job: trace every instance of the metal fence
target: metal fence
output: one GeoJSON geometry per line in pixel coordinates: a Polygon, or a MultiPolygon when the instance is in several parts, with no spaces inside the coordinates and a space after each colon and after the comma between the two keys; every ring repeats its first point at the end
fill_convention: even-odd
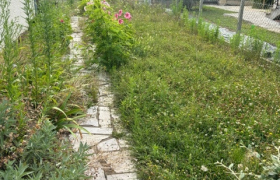
{"type": "MultiPolygon", "coordinates": [[[[249,22],[253,24],[274,32],[280,33],[280,11],[279,0],[254,0],[256,1],[248,0],[244,0],[244,6],[242,16],[242,20],[249,22]]],[[[185,7],[191,3],[190,9],[198,8],[200,2],[198,1],[203,1],[203,7],[211,7],[219,9],[227,10],[229,12],[226,12],[221,16],[219,18],[229,17],[233,17],[237,19],[240,15],[241,5],[242,0],[182,0],[185,7]]],[[[143,2],[151,4],[161,4],[163,7],[170,8],[172,4],[179,4],[180,0],[138,0],[138,2],[143,2]]],[[[238,22],[241,23],[242,21],[238,22]]],[[[235,26],[238,27],[238,25],[235,26]]],[[[203,13],[203,8],[202,11],[203,13]]]]}

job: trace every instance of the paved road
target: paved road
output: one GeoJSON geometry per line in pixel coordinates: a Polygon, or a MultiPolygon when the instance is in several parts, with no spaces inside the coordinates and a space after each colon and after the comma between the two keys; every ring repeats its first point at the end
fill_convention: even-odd
{"type": "MultiPolygon", "coordinates": [[[[262,27],[270,31],[280,33],[280,23],[276,21],[270,19],[266,17],[266,14],[267,10],[258,9],[254,9],[250,6],[245,6],[244,10],[243,19],[246,21],[250,22],[255,25],[258,26],[262,27]]],[[[230,11],[234,12],[232,13],[227,13],[223,15],[225,16],[230,16],[238,18],[239,6],[228,6],[210,5],[204,5],[213,7],[230,11]]]]}

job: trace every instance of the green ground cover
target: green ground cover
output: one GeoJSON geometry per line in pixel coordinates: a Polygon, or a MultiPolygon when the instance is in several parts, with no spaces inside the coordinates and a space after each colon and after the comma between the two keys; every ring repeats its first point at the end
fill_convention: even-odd
{"type": "MultiPolygon", "coordinates": [[[[133,24],[136,30],[136,39],[139,44],[135,51],[138,55],[127,64],[112,73],[113,81],[117,96],[117,103],[119,107],[123,123],[131,133],[131,139],[134,155],[137,160],[137,166],[139,171],[140,179],[192,179],[226,180],[234,178],[223,168],[214,163],[222,160],[227,165],[234,163],[233,170],[238,171],[242,170],[259,174],[263,171],[262,167],[269,161],[270,154],[275,154],[273,143],[278,146],[279,132],[280,100],[279,93],[279,68],[268,62],[246,57],[231,50],[229,45],[219,42],[212,44],[193,34],[160,8],[144,6],[132,5],[131,10],[133,24]]],[[[251,179],[254,177],[250,176],[243,179],[251,179]]],[[[206,10],[203,16],[208,16],[206,10]]]]}
{"type": "MultiPolygon", "coordinates": [[[[211,22],[215,24],[219,24],[222,27],[228,28],[229,30],[236,31],[237,27],[237,22],[238,22],[237,18],[226,16],[223,15],[226,13],[236,13],[230,11],[219,9],[220,8],[210,7],[204,6],[203,9],[202,18],[207,21],[211,22]]],[[[272,32],[265,29],[257,26],[256,29],[261,39],[272,44],[277,45],[280,40],[280,38],[279,33],[272,32]]],[[[252,25],[253,24],[246,21],[242,21],[242,28],[241,32],[246,35],[249,35],[252,25]]],[[[194,12],[198,13],[198,9],[194,9],[194,12]]]]}

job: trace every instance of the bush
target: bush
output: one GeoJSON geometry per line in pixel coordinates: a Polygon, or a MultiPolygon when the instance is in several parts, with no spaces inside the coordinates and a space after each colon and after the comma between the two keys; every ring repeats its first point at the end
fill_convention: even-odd
{"type": "Polygon", "coordinates": [[[4,164],[11,160],[16,160],[19,156],[19,155],[22,151],[22,146],[21,148],[22,143],[20,143],[19,130],[17,122],[13,116],[14,111],[13,111],[11,106],[9,102],[4,100],[0,104],[0,169],[4,168],[4,164]]]}
{"type": "Polygon", "coordinates": [[[122,65],[126,64],[131,56],[131,52],[133,47],[133,31],[131,26],[129,22],[131,18],[131,16],[129,12],[123,13],[121,9],[117,14],[113,15],[110,6],[107,2],[98,0],[93,4],[89,2],[86,8],[86,14],[88,17],[86,32],[91,38],[92,42],[96,44],[95,55],[94,55],[97,60],[101,65],[105,66],[107,70],[120,67],[122,65]]]}
{"type": "Polygon", "coordinates": [[[15,161],[10,161],[6,164],[6,168],[4,171],[0,171],[0,179],[17,179],[19,180],[28,178],[29,179],[41,179],[42,176],[44,179],[57,180],[63,179],[72,180],[83,180],[89,178],[83,174],[86,169],[87,159],[88,153],[87,155],[88,146],[81,144],[77,152],[73,152],[72,145],[67,141],[62,141],[62,143],[56,135],[55,128],[50,121],[45,120],[40,129],[31,137],[29,142],[24,150],[23,154],[19,161],[20,161],[19,166],[15,161]]]}

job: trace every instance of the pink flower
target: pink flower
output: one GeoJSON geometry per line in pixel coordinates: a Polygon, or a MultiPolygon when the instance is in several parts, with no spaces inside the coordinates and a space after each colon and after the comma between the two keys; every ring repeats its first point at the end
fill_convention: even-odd
{"type": "Polygon", "coordinates": [[[100,2],[103,4],[108,7],[110,7],[109,3],[104,0],[105,1],[100,2]]]}
{"type": "Polygon", "coordinates": [[[64,20],[62,19],[59,21],[62,23],[64,23],[64,20]]]}
{"type": "Polygon", "coordinates": [[[87,2],[87,5],[92,5],[94,3],[92,2],[87,2]]]}
{"type": "Polygon", "coordinates": [[[125,18],[130,20],[132,16],[131,15],[129,12],[126,12],[124,16],[125,18]]]}
{"type": "Polygon", "coordinates": [[[119,24],[123,24],[124,21],[121,19],[118,20],[119,24]]]}
{"type": "Polygon", "coordinates": [[[112,12],[108,11],[108,14],[111,15],[111,13],[112,12]]]}
{"type": "Polygon", "coordinates": [[[117,20],[119,15],[117,13],[116,12],[115,16],[117,20]]]}
{"type": "Polygon", "coordinates": [[[123,12],[122,10],[119,10],[118,16],[121,16],[123,12]]]}

